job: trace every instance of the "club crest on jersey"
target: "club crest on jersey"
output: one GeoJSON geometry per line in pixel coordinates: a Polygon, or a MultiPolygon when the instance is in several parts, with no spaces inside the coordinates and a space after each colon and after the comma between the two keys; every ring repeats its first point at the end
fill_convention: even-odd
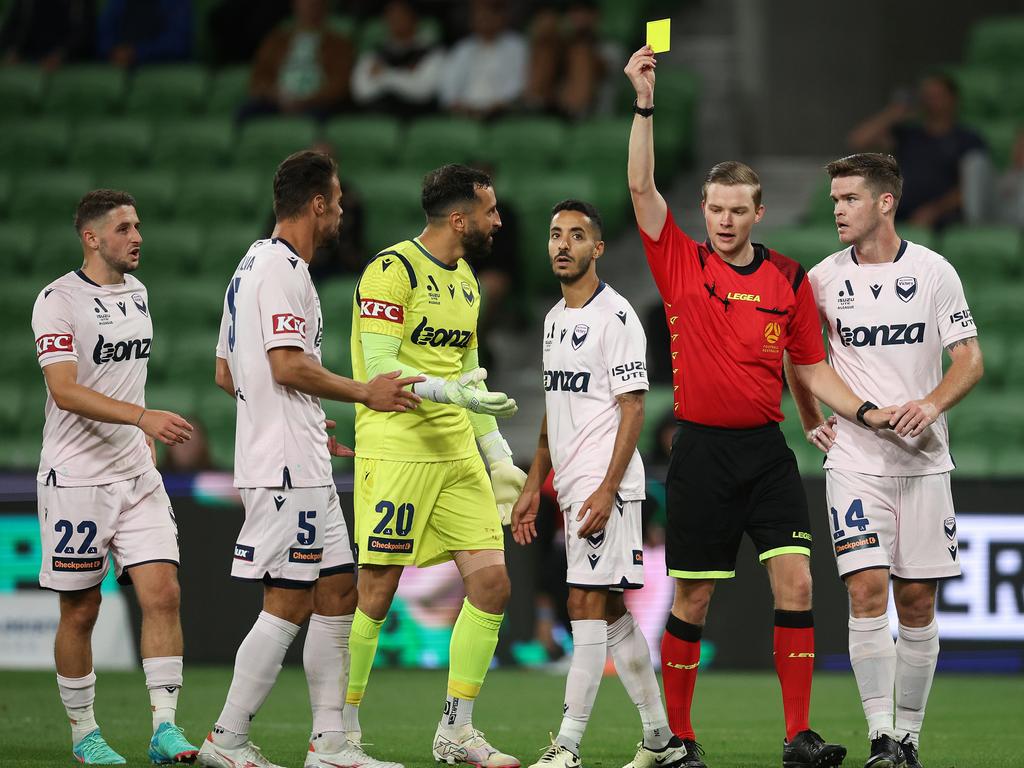
{"type": "Polygon", "coordinates": [[[273,334],[298,334],[301,338],[305,339],[306,335],[306,322],[305,318],[299,317],[290,313],[272,314],[273,334]]]}
{"type": "Polygon", "coordinates": [[[404,308],[400,305],[373,299],[361,299],[360,304],[360,318],[377,319],[384,320],[399,324],[404,324],[404,308]]]}
{"type": "Polygon", "coordinates": [[[943,526],[945,534],[949,540],[953,541],[955,539],[957,530],[955,518],[953,517],[949,517],[944,520],[943,526]]]}
{"type": "Polygon", "coordinates": [[[131,298],[136,307],[141,314],[148,317],[148,309],[146,303],[141,294],[137,293],[133,293],[131,298]]]}
{"type": "Polygon", "coordinates": [[[585,324],[577,324],[573,331],[571,339],[571,345],[574,350],[578,350],[584,343],[589,333],[589,326],[585,324]]]}
{"type": "Polygon", "coordinates": [[[473,306],[475,300],[475,296],[472,291],[468,283],[464,282],[461,282],[461,287],[463,296],[469,305],[473,306]]]}
{"type": "Polygon", "coordinates": [[[73,352],[73,338],[72,334],[44,334],[36,339],[37,357],[54,352],[73,352]]]}
{"type": "Polygon", "coordinates": [[[905,276],[896,279],[895,288],[898,298],[905,303],[909,302],[916,294],[917,288],[917,281],[916,277],[911,277],[905,276]]]}

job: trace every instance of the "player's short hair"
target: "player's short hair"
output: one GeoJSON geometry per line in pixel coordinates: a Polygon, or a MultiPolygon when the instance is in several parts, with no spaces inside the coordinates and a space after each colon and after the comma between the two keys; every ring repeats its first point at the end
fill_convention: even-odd
{"type": "Polygon", "coordinates": [[[114,209],[123,206],[136,207],[136,202],[133,196],[124,191],[109,189],[97,189],[86,193],[80,200],[77,206],[74,221],[74,226],[80,235],[87,225],[114,209]]]}
{"type": "Polygon", "coordinates": [[[708,187],[712,184],[718,184],[726,186],[745,185],[753,187],[753,200],[756,207],[761,206],[762,192],[761,183],[757,173],[749,166],[739,161],[724,161],[713,166],[706,174],[702,187],[702,200],[706,200],[708,187]]]}
{"type": "Polygon", "coordinates": [[[875,200],[883,193],[892,193],[896,205],[900,201],[903,184],[902,174],[898,164],[893,156],[880,153],[858,153],[832,161],[826,165],[826,171],[831,179],[842,177],[858,176],[864,178],[865,183],[875,200]]]}
{"type": "Polygon", "coordinates": [[[588,217],[591,221],[596,235],[596,240],[600,241],[603,236],[603,221],[596,207],[589,203],[575,199],[566,199],[553,206],[551,213],[552,218],[558,213],[562,211],[573,211],[581,213],[588,217]]]}
{"type": "Polygon", "coordinates": [[[295,218],[315,196],[321,195],[330,200],[332,181],[337,175],[337,162],[326,153],[310,150],[304,150],[292,154],[282,161],[276,170],[273,183],[274,201],[273,205],[275,217],[279,220],[295,218]]]}
{"type": "Polygon", "coordinates": [[[448,215],[456,205],[476,202],[476,189],[493,187],[491,177],[484,172],[461,164],[448,164],[429,172],[423,179],[421,205],[428,219],[434,220],[448,215]]]}

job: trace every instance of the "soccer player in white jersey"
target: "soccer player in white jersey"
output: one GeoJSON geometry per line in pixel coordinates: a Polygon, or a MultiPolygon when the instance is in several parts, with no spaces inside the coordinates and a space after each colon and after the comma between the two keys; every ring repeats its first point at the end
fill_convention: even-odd
{"type": "Polygon", "coordinates": [[[565,521],[569,612],[575,649],[567,678],[562,724],[556,738],[532,768],[577,768],[580,764],[580,746],[610,651],[620,678],[640,713],[644,736],[630,768],[668,767],[680,764],[687,753],[684,744],[670,730],[646,639],[624,603],[623,590],[643,587],[642,501],[645,497],[645,472],[636,446],[644,418],[644,396],[649,387],[646,366],[646,338],[639,319],[628,301],[599,279],[595,266],[604,251],[601,217],[591,204],[567,199],[553,207],[548,246],[553,271],[561,284],[563,297],[545,317],[543,348],[545,411],[538,446],[524,489],[513,510],[512,535],[520,545],[533,541],[541,487],[550,469],[555,468],[555,487],[565,521]]]}
{"type": "Polygon", "coordinates": [[[237,651],[233,678],[223,710],[199,752],[200,764],[225,768],[274,768],[249,738],[250,722],[272,690],[287,650],[303,623],[310,620],[302,657],[313,711],[312,733],[305,759],[306,768],[398,768],[398,764],[375,761],[344,737],[341,712],[348,673],[348,637],[356,602],[353,557],[332,474],[330,456],[352,456],[352,452],[326,435],[333,422],[327,422],[318,398],[362,403],[375,410],[400,411],[415,407],[419,398],[402,388],[422,379],[385,374],[365,383],[338,376],[321,366],[322,314],[307,266],[317,247],[337,235],[341,219],[341,194],[335,161],[323,153],[305,151],[291,155],[280,164],[274,178],[274,208],[277,221],[272,238],[255,242],[240,262],[227,288],[216,362],[216,383],[237,401],[234,478],[245,508],[245,520],[233,549],[232,577],[264,584],[263,610],[237,651]]]}
{"type": "Polygon", "coordinates": [[[920,731],[940,645],[934,614],[937,580],[960,574],[955,514],[950,491],[951,458],[945,412],[961,400],[982,377],[983,365],[976,327],[955,269],[938,253],[900,238],[893,224],[903,182],[897,162],[886,154],[856,154],[828,164],[839,238],[846,248],[828,257],[808,273],[822,321],[827,327],[832,366],[852,388],[872,399],[904,403],[891,418],[892,430],[876,431],[850,420],[824,421],[817,403],[793,376],[789,378],[809,440],[826,452],[827,500],[834,553],[850,596],[849,651],[867,720],[872,749],[867,768],[918,768],[920,731]],[[898,639],[894,644],[887,614],[890,581],[899,621],[898,639]],[[943,348],[952,361],[945,375],[942,370],[943,348]]]}
{"type": "Polygon", "coordinates": [[[142,612],[141,651],[155,730],[149,748],[149,758],[157,763],[192,762],[197,752],[173,721],[182,678],[182,633],[179,614],[177,530],[171,505],[155,466],[154,439],[172,445],[189,439],[192,427],[177,414],[146,408],[144,392],[153,333],[146,287],[130,273],[139,267],[142,238],[134,199],[125,192],[103,189],[87,193],[78,204],[74,223],[83,247],[83,266],[51,282],[38,296],[31,316],[38,358],[46,382],[47,396],[37,495],[43,557],[39,579],[41,587],[57,591],[61,612],[54,646],[58,688],[71,724],[74,757],[86,764],[125,764],[125,760],[103,740],[93,710],[96,680],[92,660],[91,637],[101,602],[100,585],[109,570],[108,553],[112,555],[120,582],[133,584],[142,612]]]}

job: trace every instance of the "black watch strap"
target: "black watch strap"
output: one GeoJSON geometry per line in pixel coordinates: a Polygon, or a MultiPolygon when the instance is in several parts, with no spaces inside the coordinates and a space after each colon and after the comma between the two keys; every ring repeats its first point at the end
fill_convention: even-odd
{"type": "Polygon", "coordinates": [[[865,401],[860,407],[857,412],[856,415],[857,420],[865,426],[869,426],[864,419],[865,412],[878,408],[878,406],[870,401],[865,401]]]}
{"type": "Polygon", "coordinates": [[[635,98],[633,106],[633,112],[638,115],[645,118],[651,117],[654,113],[654,106],[646,108],[642,108],[638,106],[637,100],[635,98]]]}

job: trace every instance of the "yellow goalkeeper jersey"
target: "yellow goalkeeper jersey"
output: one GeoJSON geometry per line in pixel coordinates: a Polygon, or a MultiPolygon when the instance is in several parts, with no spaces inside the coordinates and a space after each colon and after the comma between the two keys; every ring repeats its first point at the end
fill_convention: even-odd
{"type": "MultiPolygon", "coordinates": [[[[415,239],[398,243],[375,256],[361,274],[354,296],[351,346],[353,377],[364,382],[368,379],[361,333],[376,333],[400,338],[399,362],[422,373],[447,379],[461,375],[465,351],[477,348],[477,323],[481,300],[479,282],[465,258],[450,267],[435,258],[415,239]]],[[[419,462],[451,461],[477,455],[474,432],[466,411],[456,406],[424,400],[415,410],[402,413],[381,413],[356,404],[356,450],[359,457],[419,462]]]]}

